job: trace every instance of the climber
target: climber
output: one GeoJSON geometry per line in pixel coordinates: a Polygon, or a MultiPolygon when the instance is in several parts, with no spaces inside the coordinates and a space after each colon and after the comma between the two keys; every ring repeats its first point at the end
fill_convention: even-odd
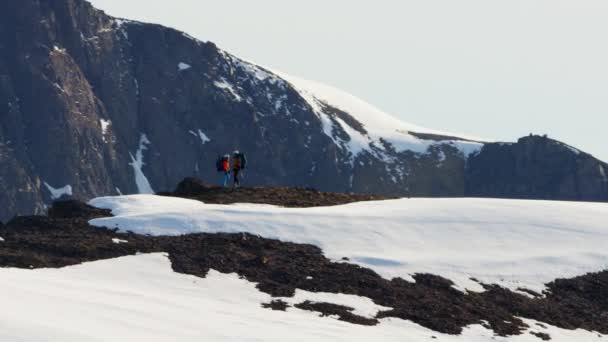
{"type": "Polygon", "coordinates": [[[247,160],[244,153],[240,152],[237,149],[233,154],[232,161],[233,183],[233,188],[240,187],[240,178],[242,171],[246,168],[247,164],[247,160]]]}
{"type": "Polygon", "coordinates": [[[218,172],[222,173],[222,179],[220,185],[221,186],[226,188],[230,180],[230,156],[227,154],[223,156],[218,156],[218,158],[216,162],[216,167],[218,172]]]}

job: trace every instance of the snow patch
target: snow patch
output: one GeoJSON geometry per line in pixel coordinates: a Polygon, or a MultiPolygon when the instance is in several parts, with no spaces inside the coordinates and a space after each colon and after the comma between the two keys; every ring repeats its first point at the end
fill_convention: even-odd
{"type": "Polygon", "coordinates": [[[199,128],[197,132],[190,130],[189,133],[196,137],[200,138],[203,145],[204,145],[209,142],[211,142],[211,139],[200,129],[199,128]]]}
{"type": "Polygon", "coordinates": [[[64,196],[72,196],[73,194],[71,185],[67,185],[61,188],[55,188],[50,185],[46,182],[44,182],[44,184],[49,191],[51,195],[52,200],[56,200],[59,199],[64,196]]]}
{"type": "Polygon", "coordinates": [[[57,89],[62,93],[65,93],[65,91],[62,86],[58,83],[57,84],[56,82],[52,85],[57,89]]]}
{"type": "Polygon", "coordinates": [[[477,199],[406,199],[357,203],[333,207],[299,209],[247,204],[226,206],[206,204],[192,200],[144,195],[99,198],[89,202],[93,206],[110,209],[115,217],[96,219],[90,223],[101,227],[113,227],[142,234],[161,235],[179,235],[191,233],[234,233],[247,232],[267,238],[319,246],[328,258],[339,260],[346,256],[353,262],[372,269],[388,279],[398,277],[412,281],[411,274],[420,273],[436,274],[452,280],[460,290],[484,291],[482,287],[470,278],[475,278],[484,283],[497,284],[513,290],[525,288],[541,293],[545,288],[545,284],[559,278],[568,278],[604,270],[608,264],[608,251],[605,247],[608,236],[605,224],[608,220],[608,205],[596,203],[477,199]]]}
{"type": "Polygon", "coordinates": [[[104,142],[107,142],[106,136],[108,132],[108,130],[111,124],[111,121],[109,120],[100,119],[100,123],[102,132],[102,138],[104,142]]]}
{"type": "Polygon", "coordinates": [[[140,88],[139,83],[137,78],[134,78],[134,83],[136,96],[139,96],[140,94],[140,88]]]}
{"type": "Polygon", "coordinates": [[[0,238],[0,242],[5,242],[5,239],[1,237],[0,238]]]}
{"type": "Polygon", "coordinates": [[[381,111],[370,104],[340,90],[315,82],[301,79],[278,72],[277,74],[292,84],[321,120],[324,133],[338,145],[343,147],[351,156],[351,161],[365,150],[380,159],[387,159],[385,155],[386,149],[383,142],[390,144],[397,152],[412,151],[416,153],[427,153],[430,147],[436,145],[449,144],[457,148],[466,157],[481,150],[484,140],[476,137],[465,137],[461,135],[423,128],[403,122],[381,111]],[[339,118],[333,117],[350,138],[347,142],[335,137],[334,130],[334,124],[325,108],[326,104],[348,114],[363,125],[368,134],[361,133],[339,118]],[[422,139],[415,136],[409,132],[454,137],[458,138],[437,141],[422,139]],[[378,155],[380,150],[384,155],[378,155]]]}
{"type": "Polygon", "coordinates": [[[270,72],[264,69],[260,66],[243,60],[235,57],[232,58],[237,66],[247,73],[253,75],[257,80],[262,81],[270,80],[272,84],[280,80],[276,75],[274,75],[270,72]]]}
{"type": "Polygon", "coordinates": [[[130,20],[116,18],[115,20],[114,18],[114,22],[115,24],[117,29],[122,29],[124,25],[131,22],[130,20]]]}
{"type": "Polygon", "coordinates": [[[55,45],[53,47],[53,51],[63,54],[67,53],[65,48],[60,48],[59,46],[55,45]]]}
{"type": "MultiPolygon", "coordinates": [[[[329,293],[317,293],[305,291],[297,288],[294,297],[275,298],[281,300],[292,306],[308,301],[315,303],[329,303],[349,307],[354,309],[353,314],[368,318],[375,318],[380,311],[392,310],[393,308],[381,306],[376,304],[369,298],[352,295],[329,293]]],[[[308,280],[313,278],[307,277],[308,280]]]]}
{"type": "Polygon", "coordinates": [[[178,65],[178,70],[180,71],[184,71],[192,68],[191,65],[181,62],[178,65]]]}
{"type": "Polygon", "coordinates": [[[565,147],[575,154],[578,155],[579,155],[583,152],[582,151],[569,145],[565,143],[559,142],[556,141],[556,143],[564,147],[565,147]]]}
{"type": "Polygon", "coordinates": [[[437,166],[437,167],[441,167],[446,159],[447,158],[445,152],[442,150],[440,150],[438,155],[437,166]]]}
{"type": "Polygon", "coordinates": [[[602,164],[600,162],[599,167],[599,171],[602,178],[604,182],[608,182],[608,178],[605,170],[602,164]]]}
{"type": "Polygon", "coordinates": [[[134,21],[125,19],[121,19],[115,18],[114,21],[115,29],[121,33],[124,39],[128,41],[129,39],[128,33],[126,29],[126,25],[129,24],[133,24],[137,25],[141,23],[134,21]]]}
{"type": "Polygon", "coordinates": [[[130,153],[130,155],[132,162],[129,164],[133,167],[136,185],[140,194],[153,194],[154,192],[147,178],[143,172],[142,168],[145,164],[143,160],[143,152],[147,150],[147,146],[150,142],[145,134],[142,133],[140,137],[139,146],[137,151],[135,157],[130,153]]]}
{"type": "Polygon", "coordinates": [[[237,93],[233,85],[229,83],[229,82],[222,78],[220,81],[216,81],[214,82],[214,86],[222,90],[225,90],[229,92],[238,102],[242,102],[242,97],[237,93]]]}
{"type": "Polygon", "coordinates": [[[126,240],[116,238],[112,238],[112,242],[115,244],[121,244],[128,243],[128,241],[126,240]]]}

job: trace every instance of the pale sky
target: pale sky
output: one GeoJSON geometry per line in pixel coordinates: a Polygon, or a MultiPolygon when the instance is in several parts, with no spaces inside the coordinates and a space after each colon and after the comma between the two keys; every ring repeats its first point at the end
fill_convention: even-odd
{"type": "Polygon", "coordinates": [[[425,127],[502,141],[512,141],[531,132],[549,135],[608,161],[608,144],[606,140],[608,121],[608,0],[322,0],[291,1],[275,0],[91,0],[93,4],[112,15],[161,24],[182,30],[204,41],[212,41],[222,48],[243,58],[304,78],[319,81],[346,90],[405,121],[425,127]]]}

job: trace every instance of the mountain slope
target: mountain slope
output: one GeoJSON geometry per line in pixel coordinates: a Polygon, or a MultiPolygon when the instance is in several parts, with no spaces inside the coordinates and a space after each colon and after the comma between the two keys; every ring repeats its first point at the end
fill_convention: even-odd
{"type": "MultiPolygon", "coordinates": [[[[210,182],[218,177],[213,166],[216,156],[237,149],[247,152],[251,167],[246,173],[246,183],[264,185],[311,186],[328,191],[347,191],[404,196],[461,196],[479,191],[468,191],[467,185],[478,170],[467,168],[468,157],[482,150],[483,144],[472,140],[403,123],[348,95],[330,88],[271,71],[228,54],[209,42],[201,42],[181,32],[160,26],[113,18],[82,0],[8,0],[0,3],[0,219],[7,219],[16,214],[42,213],[50,202],[63,194],[83,199],[112,194],[143,193],[167,190],[184,177],[194,176],[210,182]]],[[[604,188],[589,195],[586,185],[580,192],[567,198],[603,200],[608,192],[604,188]]],[[[598,183],[598,176],[593,174],[592,184],[598,183]]],[[[585,177],[592,175],[581,169],[585,177]]]]}

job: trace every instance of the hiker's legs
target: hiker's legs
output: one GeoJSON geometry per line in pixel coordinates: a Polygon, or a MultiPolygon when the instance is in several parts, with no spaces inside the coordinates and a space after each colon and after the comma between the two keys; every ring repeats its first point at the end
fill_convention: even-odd
{"type": "Polygon", "coordinates": [[[227,187],[230,179],[230,175],[229,172],[224,172],[223,176],[223,180],[222,185],[223,187],[227,187]]]}
{"type": "Polygon", "coordinates": [[[233,186],[235,187],[239,187],[240,185],[240,177],[239,179],[240,170],[236,170],[236,168],[233,172],[233,186]]]}

